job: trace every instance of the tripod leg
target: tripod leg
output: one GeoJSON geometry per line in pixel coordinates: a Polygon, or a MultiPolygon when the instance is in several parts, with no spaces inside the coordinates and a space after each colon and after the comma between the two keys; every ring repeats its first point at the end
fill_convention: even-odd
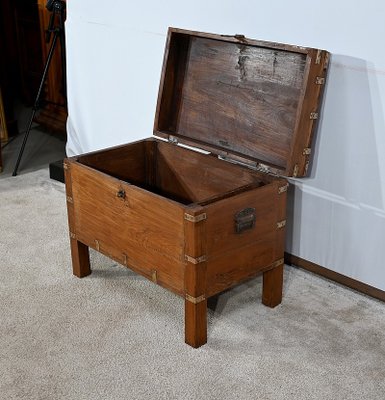
{"type": "Polygon", "coordinates": [[[66,60],[65,39],[64,18],[64,11],[63,9],[59,15],[60,36],[59,34],[59,36],[61,57],[62,77],[62,85],[63,95],[65,102],[66,106],[67,104],[67,88],[66,67],[66,60]]]}
{"type": "Polygon", "coordinates": [[[12,175],[15,176],[17,175],[17,171],[23,154],[24,150],[31,128],[36,112],[39,108],[40,99],[48,71],[50,65],[57,40],[59,32],[55,31],[52,42],[42,76],[37,95],[34,104],[30,120],[26,131],[24,137],[23,141],[14,170],[12,175]]]}
{"type": "Polygon", "coordinates": [[[14,169],[12,176],[16,176],[17,174],[18,167],[20,163],[22,155],[24,151],[25,146],[31,129],[31,127],[37,110],[34,106],[32,112],[30,119],[27,129],[24,136],[23,142],[21,148],[19,152],[18,158],[16,163],[14,169]]]}

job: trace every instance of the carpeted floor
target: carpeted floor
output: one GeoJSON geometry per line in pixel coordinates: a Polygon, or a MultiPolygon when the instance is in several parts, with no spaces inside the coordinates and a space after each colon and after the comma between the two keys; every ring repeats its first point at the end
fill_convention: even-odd
{"type": "Polygon", "coordinates": [[[272,310],[261,305],[261,279],[257,278],[218,297],[211,305],[208,326],[208,344],[196,350],[184,344],[183,300],[96,253],[92,253],[93,275],[83,279],[72,277],[71,270],[65,203],[64,185],[48,179],[48,169],[0,180],[0,399],[54,400],[59,399],[275,399],[385,399],[385,304],[354,292],[296,268],[286,266],[283,304],[272,310]]]}

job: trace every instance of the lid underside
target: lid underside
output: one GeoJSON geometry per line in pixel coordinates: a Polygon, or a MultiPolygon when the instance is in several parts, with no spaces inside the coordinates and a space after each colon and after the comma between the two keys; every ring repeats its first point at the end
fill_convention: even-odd
{"type": "Polygon", "coordinates": [[[200,148],[217,149],[219,153],[229,153],[253,161],[266,163],[279,170],[287,172],[289,160],[293,150],[293,139],[298,128],[308,74],[308,53],[304,51],[293,51],[288,45],[283,48],[252,45],[243,41],[237,42],[209,37],[192,35],[178,30],[169,34],[165,57],[154,132],[171,135],[190,144],[195,142],[200,148]]]}

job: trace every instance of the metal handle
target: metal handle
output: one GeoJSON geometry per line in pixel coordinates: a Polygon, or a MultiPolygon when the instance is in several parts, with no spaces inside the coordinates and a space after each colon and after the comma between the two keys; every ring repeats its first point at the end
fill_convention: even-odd
{"type": "Polygon", "coordinates": [[[235,214],[234,221],[235,219],[235,230],[238,234],[250,229],[254,228],[256,220],[256,215],[255,208],[254,208],[249,207],[242,210],[235,214]]]}

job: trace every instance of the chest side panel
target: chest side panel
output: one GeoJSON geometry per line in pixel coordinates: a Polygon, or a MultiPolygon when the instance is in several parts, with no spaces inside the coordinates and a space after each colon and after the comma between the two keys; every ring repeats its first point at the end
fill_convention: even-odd
{"type": "Polygon", "coordinates": [[[81,164],[85,165],[121,180],[123,180],[133,184],[142,184],[146,182],[149,172],[147,169],[147,149],[152,143],[144,140],[142,141],[112,148],[105,149],[80,156],[78,160],[81,164]]]}
{"type": "Polygon", "coordinates": [[[208,295],[212,295],[253,276],[267,268],[275,262],[276,253],[278,224],[277,218],[283,214],[277,214],[277,206],[280,199],[279,188],[283,180],[278,181],[268,185],[217,203],[207,206],[206,210],[207,216],[206,226],[207,238],[207,287],[208,295]],[[237,216],[243,211],[247,213],[254,209],[255,221],[253,227],[249,227],[247,217],[244,227],[241,232],[237,232],[237,216]]]}
{"type": "Polygon", "coordinates": [[[183,293],[183,256],[184,240],[183,211],[178,204],[83,166],[75,163],[71,165],[72,192],[74,209],[75,232],[78,240],[92,247],[151,279],[155,276],[157,282],[174,290],[179,293],[183,293]]]}

